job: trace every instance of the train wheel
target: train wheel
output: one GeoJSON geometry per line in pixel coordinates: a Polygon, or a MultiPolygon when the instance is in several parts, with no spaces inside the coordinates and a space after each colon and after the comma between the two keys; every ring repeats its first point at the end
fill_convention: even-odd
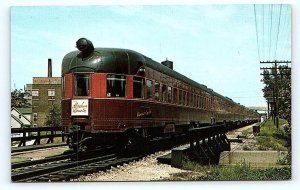
{"type": "Polygon", "coordinates": [[[134,131],[130,131],[125,133],[120,137],[120,140],[118,146],[118,151],[124,155],[129,155],[131,156],[139,153],[143,150],[146,150],[144,146],[142,145],[145,145],[145,141],[141,134],[141,133],[134,131]]]}

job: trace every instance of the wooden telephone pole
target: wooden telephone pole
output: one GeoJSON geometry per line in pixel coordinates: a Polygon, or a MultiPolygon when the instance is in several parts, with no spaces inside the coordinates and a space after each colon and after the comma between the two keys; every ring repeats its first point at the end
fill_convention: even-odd
{"type": "MultiPolygon", "coordinates": [[[[279,107],[278,102],[279,91],[278,86],[278,70],[291,70],[291,68],[289,67],[282,67],[278,68],[279,64],[289,64],[292,62],[290,61],[280,61],[276,60],[274,61],[260,61],[261,64],[274,64],[273,67],[263,67],[259,69],[264,70],[270,69],[276,71],[273,73],[271,72],[267,74],[263,73],[260,74],[263,75],[270,75],[274,76],[274,85],[272,90],[273,108],[273,120],[276,127],[277,128],[279,127],[278,108],[279,107]]],[[[269,100],[268,102],[268,108],[269,106],[269,100]]],[[[280,74],[283,75],[287,75],[285,74],[280,74]]]]}

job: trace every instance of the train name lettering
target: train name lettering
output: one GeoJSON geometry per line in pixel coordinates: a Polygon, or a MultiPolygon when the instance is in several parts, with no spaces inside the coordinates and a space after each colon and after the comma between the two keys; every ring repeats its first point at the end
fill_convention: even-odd
{"type": "Polygon", "coordinates": [[[81,105],[77,102],[75,102],[75,103],[72,108],[72,109],[74,113],[81,112],[86,112],[86,111],[88,107],[86,104],[85,106],[83,101],[81,105]]]}
{"type": "Polygon", "coordinates": [[[138,112],[137,113],[137,117],[142,117],[151,115],[151,110],[146,110],[148,111],[138,112]]]}
{"type": "Polygon", "coordinates": [[[88,113],[88,101],[86,100],[81,100],[79,101],[73,100],[72,105],[72,115],[87,115],[88,113]]]}

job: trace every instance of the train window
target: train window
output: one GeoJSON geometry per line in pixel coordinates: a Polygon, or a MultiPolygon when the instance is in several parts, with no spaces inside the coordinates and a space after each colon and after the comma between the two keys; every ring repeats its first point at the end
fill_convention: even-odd
{"type": "Polygon", "coordinates": [[[144,90],[143,78],[139,77],[133,77],[133,97],[136,98],[143,98],[144,96],[144,92],[143,88],[144,90]]]}
{"type": "Polygon", "coordinates": [[[77,96],[89,96],[90,90],[90,75],[88,74],[77,74],[75,75],[74,86],[74,95],[77,96]]]}
{"type": "Polygon", "coordinates": [[[178,103],[177,94],[177,88],[174,88],[173,93],[173,103],[176,104],[178,103]]]}
{"type": "Polygon", "coordinates": [[[183,99],[182,94],[182,90],[179,90],[179,104],[183,104],[183,100],[181,99],[183,99]]]}
{"type": "Polygon", "coordinates": [[[160,100],[159,93],[160,84],[157,82],[155,82],[155,100],[159,101],[160,100]]]}
{"type": "Polygon", "coordinates": [[[146,86],[147,90],[146,88],[147,92],[147,99],[151,99],[152,97],[152,81],[147,79],[146,84],[146,86]]]}
{"type": "Polygon", "coordinates": [[[163,102],[167,102],[167,97],[166,99],[167,93],[167,89],[166,85],[163,85],[162,83],[162,89],[161,87],[162,91],[162,100],[163,102]]]}
{"type": "Polygon", "coordinates": [[[168,102],[171,103],[172,101],[172,87],[168,86],[168,102]]]}
{"type": "Polygon", "coordinates": [[[195,95],[193,94],[191,94],[191,106],[194,107],[195,101],[195,95]]]}
{"type": "Polygon", "coordinates": [[[118,75],[111,74],[107,75],[107,97],[125,97],[126,93],[126,76],[124,75],[118,75]]]}
{"type": "Polygon", "coordinates": [[[186,93],[187,92],[183,91],[183,105],[186,105],[186,93]]]}
{"type": "Polygon", "coordinates": [[[203,108],[202,105],[202,96],[200,96],[199,99],[199,108],[203,108]]]}

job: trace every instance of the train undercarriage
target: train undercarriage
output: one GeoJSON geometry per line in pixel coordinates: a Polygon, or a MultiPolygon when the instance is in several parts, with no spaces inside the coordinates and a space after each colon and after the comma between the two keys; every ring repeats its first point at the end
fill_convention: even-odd
{"type": "Polygon", "coordinates": [[[174,125],[174,130],[170,130],[166,132],[166,125],[161,127],[135,128],[131,128],[123,132],[101,132],[93,133],[89,131],[86,131],[84,125],[72,125],[69,129],[67,133],[67,143],[70,149],[72,149],[76,152],[84,152],[95,149],[100,148],[106,148],[110,147],[120,152],[132,152],[138,150],[146,150],[150,142],[156,139],[165,138],[177,138],[180,136],[184,136],[188,138],[189,129],[204,127],[204,126],[221,125],[227,126],[228,130],[231,128],[234,128],[257,122],[257,120],[253,120],[241,121],[239,120],[234,122],[232,121],[225,122],[227,121],[211,123],[190,122],[189,124],[179,125],[174,125]]]}

